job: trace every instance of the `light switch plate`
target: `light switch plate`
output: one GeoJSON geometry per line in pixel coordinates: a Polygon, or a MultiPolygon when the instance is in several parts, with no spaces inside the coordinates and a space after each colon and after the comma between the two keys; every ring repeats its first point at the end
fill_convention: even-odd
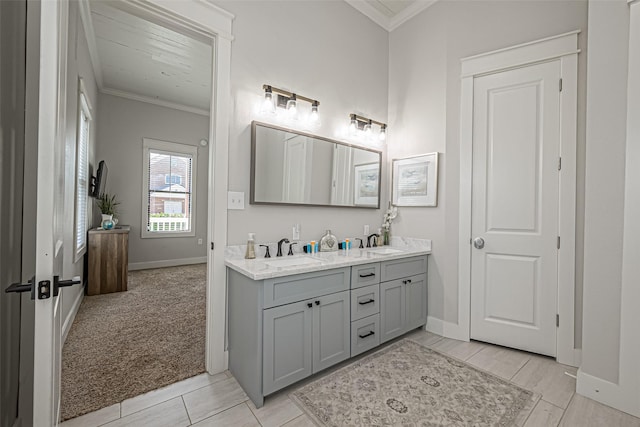
{"type": "Polygon", "coordinates": [[[244,196],[245,196],[244,192],[236,192],[228,191],[228,210],[244,210],[244,196]]]}

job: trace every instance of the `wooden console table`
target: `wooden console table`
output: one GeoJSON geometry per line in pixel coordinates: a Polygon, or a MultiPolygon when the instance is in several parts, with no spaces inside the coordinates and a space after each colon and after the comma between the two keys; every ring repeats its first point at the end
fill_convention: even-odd
{"type": "Polygon", "coordinates": [[[130,226],[122,226],[111,230],[93,229],[88,232],[89,236],[88,241],[88,276],[87,295],[95,295],[116,292],[126,291],[128,282],[128,238],[130,226]]]}

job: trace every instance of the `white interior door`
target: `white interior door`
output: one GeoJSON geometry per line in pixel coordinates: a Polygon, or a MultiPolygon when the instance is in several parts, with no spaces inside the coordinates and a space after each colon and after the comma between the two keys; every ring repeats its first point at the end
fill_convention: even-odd
{"type": "Polygon", "coordinates": [[[560,62],[557,60],[479,77],[474,80],[473,138],[472,231],[473,241],[471,275],[471,338],[551,356],[556,356],[558,206],[559,200],[560,84],[560,62]]]}
{"type": "Polygon", "coordinates": [[[33,420],[34,426],[57,425],[59,419],[61,354],[61,299],[54,296],[53,279],[62,272],[63,243],[62,224],[64,217],[64,180],[65,152],[64,148],[66,99],[66,71],[68,19],[68,1],[41,1],[38,133],[36,216],[36,291],[35,308],[33,420]],[[38,294],[40,289],[47,290],[47,282],[50,297],[41,299],[38,294]]]}
{"type": "Polygon", "coordinates": [[[312,151],[312,145],[306,136],[295,135],[285,140],[284,161],[283,190],[283,202],[298,203],[309,202],[311,194],[312,151]]]}

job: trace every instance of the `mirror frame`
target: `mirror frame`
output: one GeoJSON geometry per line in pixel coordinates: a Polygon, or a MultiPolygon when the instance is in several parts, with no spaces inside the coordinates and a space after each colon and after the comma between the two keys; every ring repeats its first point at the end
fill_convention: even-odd
{"type": "Polygon", "coordinates": [[[324,207],[341,208],[372,209],[380,209],[380,202],[382,182],[382,151],[343,142],[313,134],[284,127],[254,120],[251,124],[251,156],[250,179],[250,204],[255,205],[303,206],[324,207]],[[323,141],[371,152],[379,155],[379,160],[378,164],[379,168],[378,199],[377,206],[338,205],[324,204],[300,203],[274,202],[255,201],[255,176],[256,154],[256,126],[260,126],[276,130],[288,132],[303,136],[309,137],[323,141]]]}

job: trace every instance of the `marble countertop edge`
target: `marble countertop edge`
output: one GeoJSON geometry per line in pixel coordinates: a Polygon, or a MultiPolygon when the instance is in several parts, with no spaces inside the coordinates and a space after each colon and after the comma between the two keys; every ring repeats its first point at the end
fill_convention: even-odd
{"type": "Polygon", "coordinates": [[[228,247],[225,255],[225,265],[230,268],[254,280],[261,280],[292,275],[372,263],[423,255],[431,254],[431,241],[427,239],[417,239],[393,238],[392,245],[368,249],[351,249],[347,251],[341,250],[333,252],[322,252],[314,254],[305,254],[297,253],[294,257],[288,256],[267,258],[244,259],[243,254],[244,244],[236,247],[228,247]],[[269,262],[277,263],[281,260],[285,262],[298,258],[314,259],[308,264],[285,266],[268,266],[269,262]],[[385,251],[385,248],[401,251],[387,254],[374,252],[379,251],[385,251]]]}

